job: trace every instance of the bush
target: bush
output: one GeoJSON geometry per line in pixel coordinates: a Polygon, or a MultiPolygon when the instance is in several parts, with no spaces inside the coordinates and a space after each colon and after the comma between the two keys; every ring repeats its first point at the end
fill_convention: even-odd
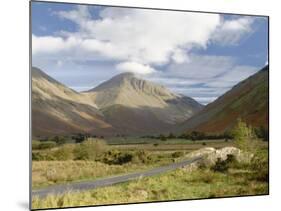
{"type": "Polygon", "coordinates": [[[136,152],[134,157],[133,160],[133,161],[138,162],[136,161],[140,161],[140,162],[145,164],[150,162],[151,159],[146,151],[142,150],[140,150],[136,152]]]}
{"type": "Polygon", "coordinates": [[[247,124],[240,119],[239,118],[236,126],[233,131],[234,140],[237,147],[244,151],[248,151],[255,152],[256,150],[256,137],[253,128],[249,126],[247,126],[247,124]]]}
{"type": "Polygon", "coordinates": [[[181,151],[177,151],[177,152],[172,153],[172,158],[176,158],[181,157],[185,154],[181,151]]]}
{"type": "Polygon", "coordinates": [[[53,155],[56,160],[60,160],[64,161],[67,160],[71,160],[73,157],[73,147],[72,147],[68,145],[65,145],[61,147],[57,150],[53,152],[53,155]]]}
{"type": "Polygon", "coordinates": [[[267,129],[262,126],[259,127],[254,129],[254,133],[255,131],[256,136],[264,141],[268,141],[269,139],[269,133],[268,129],[267,129]]]}
{"type": "Polygon", "coordinates": [[[151,158],[145,150],[139,150],[135,152],[127,152],[116,150],[110,150],[103,154],[102,162],[109,164],[120,165],[125,164],[130,162],[138,164],[143,163],[143,164],[147,164],[151,162],[151,158]]]}
{"type": "Polygon", "coordinates": [[[76,143],[81,143],[89,138],[89,134],[83,134],[79,133],[73,136],[72,137],[73,141],[74,139],[76,143]]]}
{"type": "Polygon", "coordinates": [[[44,160],[42,155],[40,153],[36,152],[37,153],[33,152],[32,153],[32,160],[37,161],[44,160]]]}
{"type": "Polygon", "coordinates": [[[52,138],[51,137],[51,141],[52,141],[59,145],[65,144],[67,141],[65,137],[61,136],[56,136],[52,138]]]}
{"type": "Polygon", "coordinates": [[[36,152],[32,152],[32,160],[36,161],[49,160],[49,161],[52,160],[56,160],[56,158],[51,154],[53,153],[46,153],[36,152]]]}
{"type": "Polygon", "coordinates": [[[75,161],[76,160],[94,160],[103,153],[106,149],[106,145],[105,141],[99,139],[89,138],[87,140],[75,147],[74,152],[75,161]]]}
{"type": "Polygon", "coordinates": [[[107,164],[121,165],[132,161],[134,157],[135,160],[135,156],[132,155],[134,154],[127,152],[122,152],[115,150],[111,150],[106,153],[103,158],[103,162],[107,164]]]}
{"type": "Polygon", "coordinates": [[[169,139],[173,139],[177,137],[172,133],[170,133],[167,138],[169,139]]]}
{"type": "Polygon", "coordinates": [[[192,131],[190,135],[191,140],[203,140],[206,136],[203,132],[193,131],[192,131]]]}
{"type": "Polygon", "coordinates": [[[163,135],[161,134],[159,137],[160,140],[162,141],[166,141],[168,139],[163,135]]]}
{"type": "Polygon", "coordinates": [[[39,149],[40,143],[40,141],[37,141],[33,140],[32,143],[32,150],[34,150],[39,149]]]}
{"type": "Polygon", "coordinates": [[[45,142],[41,142],[38,147],[38,149],[42,150],[43,149],[50,149],[56,147],[56,143],[55,142],[47,141],[45,142]]]}
{"type": "Polygon", "coordinates": [[[118,155],[114,161],[113,165],[114,164],[116,164],[121,165],[129,162],[132,161],[133,157],[134,156],[130,153],[129,153],[125,152],[127,153],[122,153],[118,155]]]}
{"type": "Polygon", "coordinates": [[[228,170],[231,166],[232,164],[236,162],[236,160],[234,156],[230,154],[228,156],[227,154],[227,159],[225,160],[220,159],[222,158],[218,158],[214,166],[210,168],[214,171],[217,172],[219,172],[224,173],[228,171],[228,170]]]}
{"type": "Polygon", "coordinates": [[[269,180],[269,167],[268,162],[267,153],[257,153],[252,160],[250,168],[255,172],[253,179],[264,182],[268,182],[269,180]]]}

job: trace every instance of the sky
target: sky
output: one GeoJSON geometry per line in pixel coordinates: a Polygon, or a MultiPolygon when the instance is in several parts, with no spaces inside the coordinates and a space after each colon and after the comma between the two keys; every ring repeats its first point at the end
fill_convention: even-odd
{"type": "Polygon", "coordinates": [[[60,3],[32,2],[32,65],[39,68],[57,80],[77,91],[83,91],[88,90],[122,72],[133,72],[139,77],[165,86],[174,92],[191,97],[205,105],[213,101],[230,89],[237,83],[255,73],[268,63],[268,17],[172,11],[125,8],[102,6],[70,4],[60,3]]]}

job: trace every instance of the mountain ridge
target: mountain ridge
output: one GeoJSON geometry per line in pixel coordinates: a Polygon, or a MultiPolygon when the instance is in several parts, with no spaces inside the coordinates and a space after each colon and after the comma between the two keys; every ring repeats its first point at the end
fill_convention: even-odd
{"type": "Polygon", "coordinates": [[[233,86],[231,90],[228,91],[192,117],[179,125],[178,131],[198,131],[210,133],[219,133],[227,131],[234,127],[238,118],[241,118],[242,120],[255,127],[261,127],[268,128],[268,80],[268,66],[266,66],[253,75],[233,86]]]}
{"type": "Polygon", "coordinates": [[[141,79],[136,78],[132,73],[124,73],[113,77],[107,81],[94,88],[82,93],[77,92],[71,89],[52,78],[39,69],[34,67],[32,69],[32,123],[34,128],[34,135],[47,135],[54,131],[58,134],[78,132],[106,135],[122,134],[125,130],[127,134],[159,133],[164,132],[177,123],[187,119],[203,107],[191,98],[175,94],[171,92],[163,86],[141,79]],[[131,128],[132,132],[126,129],[131,128]],[[55,129],[52,125],[56,126],[55,129]]]}

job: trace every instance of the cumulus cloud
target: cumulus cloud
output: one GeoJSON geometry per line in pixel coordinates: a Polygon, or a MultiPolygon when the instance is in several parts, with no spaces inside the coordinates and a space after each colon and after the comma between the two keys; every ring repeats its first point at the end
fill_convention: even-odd
{"type": "Polygon", "coordinates": [[[223,20],[223,18],[222,17],[221,23],[214,34],[213,35],[212,40],[217,43],[223,45],[234,45],[238,43],[245,35],[249,35],[254,31],[253,26],[254,21],[258,18],[250,16],[249,16],[243,16],[238,18],[227,20],[223,20]]]}
{"type": "Polygon", "coordinates": [[[255,18],[247,16],[240,17],[235,16],[228,20],[218,14],[184,12],[119,8],[107,7],[92,11],[100,12],[93,17],[88,6],[79,6],[71,10],[54,12],[60,19],[70,21],[76,25],[76,31],[60,31],[48,36],[40,36],[32,35],[32,45],[33,61],[40,66],[44,66],[46,62],[52,63],[51,67],[57,70],[63,67],[73,74],[73,78],[67,83],[72,84],[80,89],[94,85],[89,79],[86,85],[77,84],[76,71],[87,70],[87,77],[94,68],[100,80],[105,80],[117,71],[137,73],[143,77],[165,85],[176,91],[195,98],[205,103],[222,94],[237,82],[254,73],[255,67],[238,65],[233,57],[210,55],[196,55],[192,53],[194,49],[206,49],[209,44],[230,45],[235,45],[242,39],[253,32],[253,25],[255,18]],[[80,67],[87,61],[100,61],[110,63],[111,67],[94,65],[80,67]],[[74,61],[80,61],[79,65],[74,61]]]}
{"type": "Polygon", "coordinates": [[[46,53],[48,54],[53,53],[57,53],[64,50],[68,50],[71,45],[72,44],[70,43],[75,44],[69,40],[72,38],[65,40],[64,39],[60,37],[46,36],[38,37],[34,35],[32,35],[32,53],[35,54],[46,53]]]}
{"type": "Polygon", "coordinates": [[[79,6],[74,10],[57,12],[57,15],[61,18],[69,20],[77,24],[79,30],[73,33],[69,32],[60,32],[65,37],[39,37],[33,36],[34,44],[33,53],[60,53],[64,50],[85,52],[122,62],[129,62],[136,63],[147,66],[162,65],[172,61],[176,63],[182,63],[188,60],[187,52],[193,47],[202,48],[206,47],[211,35],[220,23],[220,17],[216,14],[211,14],[158,11],[120,8],[112,8],[108,7],[102,10],[99,15],[101,17],[97,19],[92,18],[87,6],[79,6]]]}
{"type": "Polygon", "coordinates": [[[121,63],[116,66],[117,70],[119,70],[127,72],[132,72],[134,73],[143,75],[148,74],[155,72],[155,69],[154,69],[147,65],[139,64],[141,63],[131,62],[124,62],[122,63],[121,63]]]}

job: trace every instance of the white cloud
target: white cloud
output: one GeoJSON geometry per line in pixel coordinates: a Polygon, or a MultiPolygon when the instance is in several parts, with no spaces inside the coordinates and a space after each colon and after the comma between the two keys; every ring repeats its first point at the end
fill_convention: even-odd
{"type": "Polygon", "coordinates": [[[63,18],[68,19],[78,24],[83,24],[84,21],[91,18],[90,12],[89,11],[87,7],[82,5],[78,5],[75,10],[67,11],[59,11],[54,14],[56,14],[60,17],[63,18]]]}
{"type": "Polygon", "coordinates": [[[121,63],[116,66],[117,70],[120,70],[124,72],[132,72],[138,74],[144,75],[149,74],[155,72],[155,69],[154,69],[147,65],[139,64],[141,63],[131,62],[123,62],[125,63],[121,63]]]}
{"type": "Polygon", "coordinates": [[[64,37],[39,37],[33,36],[33,44],[34,42],[33,54],[42,53],[62,53],[63,51],[74,52],[80,51],[83,55],[86,53],[103,57],[103,58],[116,60],[122,62],[133,62],[146,65],[151,67],[156,64],[165,64],[171,61],[178,63],[182,63],[188,60],[187,51],[194,47],[205,48],[209,41],[211,35],[220,23],[220,18],[218,14],[189,13],[169,11],[171,12],[156,10],[158,11],[136,9],[114,8],[109,7],[102,10],[99,15],[100,19],[92,19],[87,6],[79,6],[74,10],[57,12],[57,15],[61,18],[67,19],[76,23],[78,27],[78,31],[73,33],[67,32],[59,32],[64,37]]]}
{"type": "Polygon", "coordinates": [[[254,31],[252,27],[254,22],[257,19],[254,17],[247,16],[243,16],[238,18],[227,20],[221,20],[221,23],[214,34],[213,35],[212,40],[217,43],[223,45],[234,45],[238,43],[241,39],[247,35],[249,35],[254,31]]]}
{"type": "Polygon", "coordinates": [[[40,37],[33,35],[32,36],[32,52],[34,55],[39,54],[52,54],[56,55],[57,53],[66,52],[77,46],[79,42],[75,37],[70,37],[66,39],[60,38],[62,37],[44,36],[40,37]]]}
{"type": "MultiPolygon", "coordinates": [[[[253,32],[253,24],[256,18],[248,17],[233,17],[233,19],[225,19],[218,14],[195,13],[154,10],[149,10],[118,8],[107,7],[93,18],[87,6],[78,6],[75,10],[55,12],[60,18],[69,20],[76,24],[77,28],[76,32],[62,31],[58,32],[53,36],[40,36],[32,35],[32,44],[33,62],[44,66],[46,62],[52,63],[51,67],[57,70],[63,66],[67,70],[72,69],[73,75],[78,71],[85,69],[89,71],[96,71],[98,75],[102,75],[99,79],[106,80],[111,74],[116,74],[116,70],[133,72],[139,74],[148,79],[166,85],[172,89],[178,91],[206,102],[223,93],[232,86],[254,72],[253,67],[238,65],[234,58],[225,56],[195,55],[189,52],[195,48],[206,49],[210,43],[225,45],[235,45],[242,39],[253,32]],[[75,64],[75,60],[81,63],[88,61],[110,61],[110,67],[96,67],[75,64]],[[200,83],[204,84],[205,88],[194,86],[200,83]],[[52,64],[57,61],[56,65],[52,64]]],[[[81,88],[82,84],[76,84],[77,79],[74,75],[69,83],[81,88]]],[[[86,73],[88,82],[85,87],[96,85],[97,79],[93,84],[86,73]]]]}

